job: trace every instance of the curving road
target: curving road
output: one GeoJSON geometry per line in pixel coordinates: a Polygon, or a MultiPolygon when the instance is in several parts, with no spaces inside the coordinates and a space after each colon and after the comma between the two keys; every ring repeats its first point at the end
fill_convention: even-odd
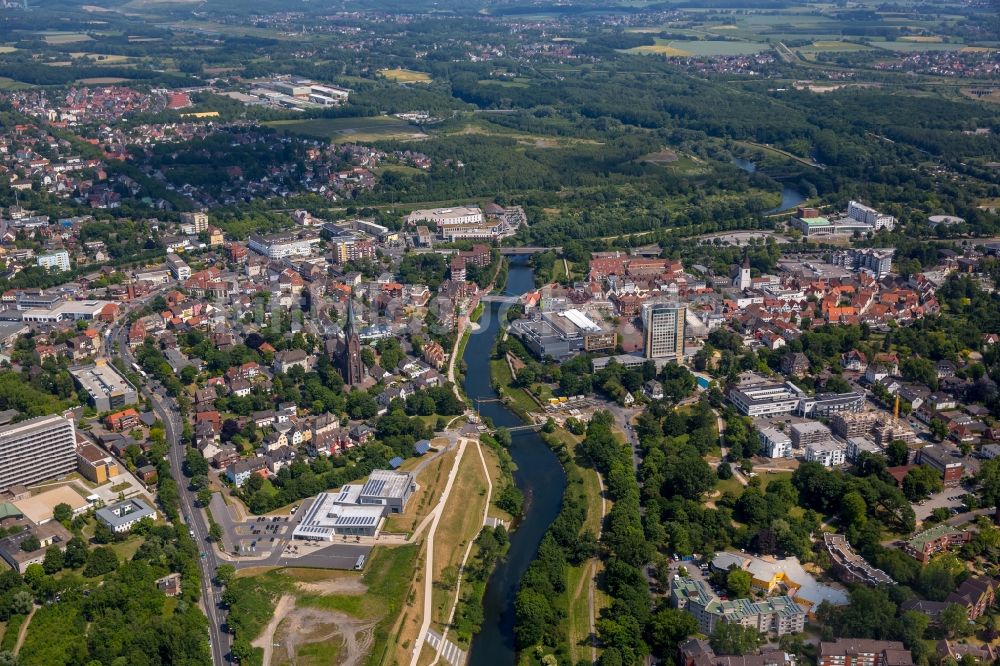
{"type": "MultiPolygon", "coordinates": [[[[190,490],[181,467],[185,456],[185,446],[180,437],[183,425],[177,405],[173,398],[162,396],[145,385],[137,387],[150,401],[157,416],[164,425],[169,451],[168,455],[172,475],[177,483],[182,516],[202,554],[200,561],[203,607],[209,620],[209,636],[213,665],[222,666],[230,663],[232,636],[224,630],[226,613],[220,606],[222,589],[213,583],[215,570],[220,563],[214,547],[208,540],[209,527],[203,513],[195,507],[195,493],[190,490]]],[[[127,343],[127,326],[123,324],[114,328],[106,340],[105,350],[108,356],[117,353],[128,367],[134,362],[127,343]],[[117,342],[117,352],[113,347],[117,342]]]]}

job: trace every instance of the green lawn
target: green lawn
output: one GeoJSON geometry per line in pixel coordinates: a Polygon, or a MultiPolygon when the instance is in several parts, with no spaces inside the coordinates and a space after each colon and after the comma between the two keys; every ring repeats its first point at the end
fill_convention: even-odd
{"type": "Polygon", "coordinates": [[[388,116],[374,116],[357,118],[324,118],[270,121],[263,124],[274,128],[283,133],[347,142],[386,139],[422,138],[426,136],[415,127],[404,121],[388,116]]]}

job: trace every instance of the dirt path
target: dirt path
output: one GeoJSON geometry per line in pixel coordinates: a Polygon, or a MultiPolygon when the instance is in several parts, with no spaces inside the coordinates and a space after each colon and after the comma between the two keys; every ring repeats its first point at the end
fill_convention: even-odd
{"type": "Polygon", "coordinates": [[[295,600],[293,596],[288,594],[284,594],[279,599],[275,607],[273,616],[268,624],[257,638],[252,641],[252,646],[263,648],[263,657],[262,662],[263,666],[269,666],[271,662],[274,642],[274,636],[278,626],[292,610],[294,608],[295,600]]]}
{"type": "Polygon", "coordinates": [[[30,612],[22,624],[19,629],[18,636],[13,651],[16,656],[18,654],[26,638],[28,628],[33,617],[38,607],[39,606],[33,606],[30,612]]]}
{"type": "Polygon", "coordinates": [[[351,577],[335,578],[330,580],[315,582],[301,582],[297,583],[297,587],[304,592],[324,595],[343,594],[349,595],[354,594],[360,595],[367,592],[367,588],[358,576],[353,576],[351,577]]]}
{"type": "MultiPolygon", "coordinates": [[[[293,666],[299,643],[312,643],[327,642],[339,636],[343,641],[343,650],[338,659],[338,666],[357,666],[363,662],[373,644],[373,629],[378,620],[360,620],[338,612],[307,608],[293,610],[288,616],[286,624],[281,631],[284,638],[284,649],[293,666]]],[[[266,660],[263,666],[270,666],[266,660]]]]}
{"type": "MultiPolygon", "coordinates": [[[[597,580],[600,570],[595,561],[593,575],[589,577],[588,601],[589,615],[589,628],[591,637],[591,662],[597,662],[597,648],[596,615],[595,607],[596,603],[596,590],[597,580]]],[[[598,480],[601,498],[601,521],[599,525],[598,536],[598,542],[602,538],[604,521],[607,515],[607,509],[606,492],[601,475],[598,472],[598,480]]]]}

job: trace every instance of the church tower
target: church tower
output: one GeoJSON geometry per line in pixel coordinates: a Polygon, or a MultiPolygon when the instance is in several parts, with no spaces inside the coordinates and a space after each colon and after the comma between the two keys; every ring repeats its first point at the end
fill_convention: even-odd
{"type": "Polygon", "coordinates": [[[733,280],[733,286],[742,291],[748,289],[751,285],[751,272],[748,253],[744,252],[743,262],[733,280]]]}
{"type": "Polygon", "coordinates": [[[360,338],[358,333],[353,304],[353,297],[348,302],[347,322],[344,329],[344,340],[338,361],[338,366],[344,380],[348,386],[360,385],[363,377],[363,367],[360,352],[360,338]]]}

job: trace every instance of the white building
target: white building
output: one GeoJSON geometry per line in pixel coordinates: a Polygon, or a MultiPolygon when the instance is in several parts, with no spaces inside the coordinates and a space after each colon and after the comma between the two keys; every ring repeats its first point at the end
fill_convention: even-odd
{"type": "Polygon", "coordinates": [[[76,433],[73,421],[58,415],[51,415],[26,420],[0,428],[0,490],[5,490],[16,484],[29,485],[68,474],[76,470],[77,465],[75,449],[76,433]]]}
{"type": "Polygon", "coordinates": [[[406,219],[407,225],[413,225],[419,222],[429,222],[435,224],[438,228],[455,225],[475,225],[482,224],[484,220],[482,210],[477,206],[462,207],[416,210],[409,214],[406,219]]]}
{"type": "Polygon", "coordinates": [[[759,417],[793,413],[799,406],[800,399],[803,395],[802,391],[791,382],[777,383],[764,381],[742,384],[730,390],[728,397],[741,413],[754,418],[759,417]]]}
{"type": "Polygon", "coordinates": [[[133,498],[98,510],[95,514],[96,518],[108,527],[115,533],[126,533],[142,520],[147,518],[156,519],[156,511],[141,499],[133,498]]]}
{"type": "Polygon", "coordinates": [[[825,467],[831,467],[843,465],[846,461],[846,451],[844,445],[833,440],[811,443],[806,446],[806,460],[812,462],[817,462],[821,464],[825,467]]]}
{"type": "Polygon", "coordinates": [[[765,455],[771,458],[788,458],[792,457],[792,442],[790,437],[781,431],[774,428],[767,427],[759,430],[759,438],[765,455]]]}
{"type": "Polygon", "coordinates": [[[166,260],[169,270],[175,279],[182,282],[188,280],[191,276],[191,270],[188,264],[176,254],[168,253],[166,260]]]}
{"type": "Polygon", "coordinates": [[[896,221],[894,217],[890,215],[881,213],[868,206],[853,200],[848,203],[848,217],[855,220],[872,226],[875,231],[882,229],[893,230],[896,221]]]}
{"type": "Polygon", "coordinates": [[[313,249],[320,241],[319,236],[308,234],[300,236],[295,234],[277,234],[266,236],[253,234],[249,237],[248,248],[271,259],[281,259],[292,256],[309,256],[313,254],[313,249]]]}
{"type": "Polygon", "coordinates": [[[69,271],[71,267],[69,253],[65,250],[61,250],[55,252],[44,254],[37,256],[36,261],[37,266],[41,267],[47,270],[69,271]]]}

